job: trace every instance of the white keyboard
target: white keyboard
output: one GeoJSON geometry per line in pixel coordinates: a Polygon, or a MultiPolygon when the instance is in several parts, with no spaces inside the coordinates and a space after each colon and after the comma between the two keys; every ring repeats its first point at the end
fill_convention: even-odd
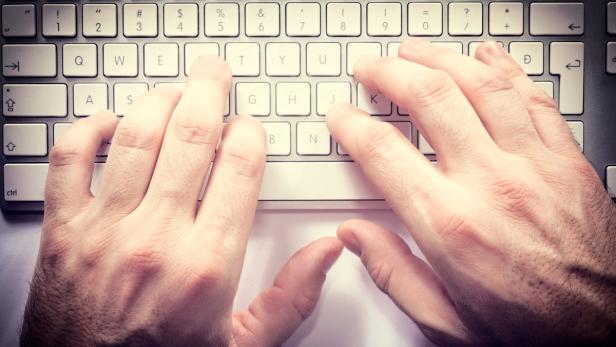
{"type": "MultiPolygon", "coordinates": [[[[49,149],[73,120],[109,108],[121,117],[139,96],[159,84],[167,84],[181,89],[191,65],[200,54],[223,56],[232,68],[234,80],[224,119],[238,113],[254,115],[262,120],[267,134],[268,160],[261,197],[263,208],[323,208],[338,207],[347,208],[383,206],[380,195],[364,181],[355,164],[331,138],[323,117],[331,105],[343,101],[352,102],[382,120],[392,122],[426,155],[433,159],[433,150],[410,124],[406,112],[381,96],[352,80],[353,63],[363,55],[395,55],[400,42],[410,35],[423,37],[460,53],[473,55],[480,42],[491,39],[501,42],[537,83],[556,99],[580,145],[584,147],[588,44],[588,31],[597,32],[593,24],[587,22],[590,4],[581,2],[476,1],[472,2],[299,2],[191,1],[181,2],[116,2],[90,1],[76,3],[11,1],[2,1],[2,161],[3,209],[8,210],[41,210],[49,149]]],[[[605,43],[603,73],[616,73],[616,42],[605,43]]],[[[616,33],[616,4],[597,2],[610,18],[601,35],[616,33]]],[[[96,192],[97,176],[103,168],[107,149],[99,150],[93,188],[96,192]]]]}

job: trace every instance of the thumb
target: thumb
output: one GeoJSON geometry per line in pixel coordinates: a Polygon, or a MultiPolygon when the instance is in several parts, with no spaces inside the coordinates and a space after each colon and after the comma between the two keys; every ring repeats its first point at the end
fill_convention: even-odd
{"type": "Polygon", "coordinates": [[[234,314],[233,319],[233,338],[232,345],[243,347],[248,346],[273,346],[280,345],[291,336],[304,320],[308,318],[316,306],[320,295],[321,289],[326,277],[326,273],[338,258],[343,248],[342,244],[338,239],[330,237],[316,240],[293,255],[276,277],[273,286],[262,292],[250,305],[248,309],[234,314]]]}
{"type": "Polygon", "coordinates": [[[417,324],[427,338],[439,345],[462,345],[470,343],[470,338],[453,305],[440,279],[424,261],[413,255],[407,244],[397,235],[372,222],[361,220],[351,220],[342,224],[338,230],[338,237],[348,249],[359,256],[376,285],[391,298],[396,305],[417,324]]]}

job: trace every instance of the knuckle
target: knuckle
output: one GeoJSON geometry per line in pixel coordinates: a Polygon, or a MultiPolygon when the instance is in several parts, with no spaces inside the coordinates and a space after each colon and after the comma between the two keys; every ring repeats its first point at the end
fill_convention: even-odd
{"type": "Polygon", "coordinates": [[[176,136],[180,141],[196,145],[215,145],[219,140],[222,130],[222,119],[215,119],[211,117],[201,117],[193,116],[202,113],[197,110],[186,110],[179,109],[178,112],[183,115],[178,117],[174,124],[174,128],[176,136]]]}
{"type": "Polygon", "coordinates": [[[525,220],[531,219],[533,215],[533,210],[534,208],[532,202],[535,194],[529,185],[524,179],[516,177],[516,176],[504,173],[490,185],[489,192],[491,193],[496,204],[509,215],[515,217],[525,220]]]}
{"type": "Polygon", "coordinates": [[[154,150],[160,145],[162,138],[162,131],[151,125],[139,124],[132,124],[133,122],[126,120],[119,124],[120,125],[114,137],[114,144],[124,147],[133,149],[150,150],[154,150]]]}
{"type": "Polygon", "coordinates": [[[146,247],[142,246],[131,247],[126,250],[122,257],[121,264],[127,271],[137,273],[139,274],[153,272],[162,268],[164,261],[164,257],[161,251],[156,247],[146,247]]]}
{"type": "Polygon", "coordinates": [[[407,95],[415,95],[416,101],[425,106],[441,103],[451,97],[457,87],[453,80],[446,72],[438,70],[433,70],[425,79],[424,83],[420,83],[412,82],[407,84],[407,95]]]}
{"type": "Polygon", "coordinates": [[[555,111],[558,112],[558,109],[555,100],[548,95],[542,91],[537,92],[529,93],[526,99],[527,108],[531,114],[541,113],[546,111],[553,112],[555,111]]]}
{"type": "Polygon", "coordinates": [[[378,122],[355,138],[358,142],[356,146],[359,150],[360,157],[366,160],[375,159],[390,151],[395,142],[401,139],[402,136],[397,129],[392,126],[391,124],[383,122],[378,122]]]}
{"type": "Polygon", "coordinates": [[[513,83],[507,76],[504,72],[494,69],[489,69],[476,75],[474,81],[474,87],[472,88],[481,94],[493,94],[511,90],[513,89],[513,83]]]}
{"type": "Polygon", "coordinates": [[[83,145],[78,143],[68,142],[62,142],[62,141],[52,147],[49,159],[51,165],[56,167],[69,165],[85,161],[91,158],[86,157],[85,149],[83,145]]]}
{"type": "Polygon", "coordinates": [[[464,214],[458,211],[458,212],[449,213],[446,217],[442,219],[438,226],[439,231],[447,243],[451,243],[456,250],[460,249],[460,245],[464,246],[468,246],[480,243],[479,240],[480,239],[477,228],[472,224],[471,219],[464,214]]]}
{"type": "Polygon", "coordinates": [[[370,265],[367,269],[371,277],[377,286],[383,293],[388,294],[389,290],[390,283],[393,275],[394,269],[389,262],[381,261],[374,264],[370,265]]]}
{"type": "Polygon", "coordinates": [[[219,267],[211,265],[194,264],[188,266],[184,273],[184,277],[189,285],[190,289],[198,293],[209,294],[215,293],[222,289],[226,284],[227,275],[223,267],[219,267]]]}
{"type": "Polygon", "coordinates": [[[92,234],[85,237],[80,241],[80,246],[78,253],[78,257],[79,263],[82,269],[87,270],[92,269],[98,265],[105,257],[109,249],[109,245],[110,239],[102,236],[92,234]]]}
{"type": "Polygon", "coordinates": [[[223,145],[220,154],[220,163],[240,176],[252,178],[253,177],[257,177],[263,169],[265,162],[265,152],[262,146],[243,146],[242,143],[228,143],[223,145]]]}

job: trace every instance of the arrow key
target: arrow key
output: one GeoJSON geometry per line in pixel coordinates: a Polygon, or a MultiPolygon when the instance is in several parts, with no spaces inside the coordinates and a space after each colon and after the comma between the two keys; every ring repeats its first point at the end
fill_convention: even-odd
{"type": "Polygon", "coordinates": [[[2,72],[4,77],[55,77],[57,72],[56,67],[56,46],[52,44],[8,44],[2,46],[2,72]]]}

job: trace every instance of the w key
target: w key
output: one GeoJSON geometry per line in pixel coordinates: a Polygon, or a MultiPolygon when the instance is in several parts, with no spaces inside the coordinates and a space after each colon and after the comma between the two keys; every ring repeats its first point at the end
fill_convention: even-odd
{"type": "Polygon", "coordinates": [[[3,76],[8,77],[55,77],[57,72],[56,67],[56,46],[52,44],[25,44],[21,45],[15,44],[2,45],[2,67],[3,76]]]}

